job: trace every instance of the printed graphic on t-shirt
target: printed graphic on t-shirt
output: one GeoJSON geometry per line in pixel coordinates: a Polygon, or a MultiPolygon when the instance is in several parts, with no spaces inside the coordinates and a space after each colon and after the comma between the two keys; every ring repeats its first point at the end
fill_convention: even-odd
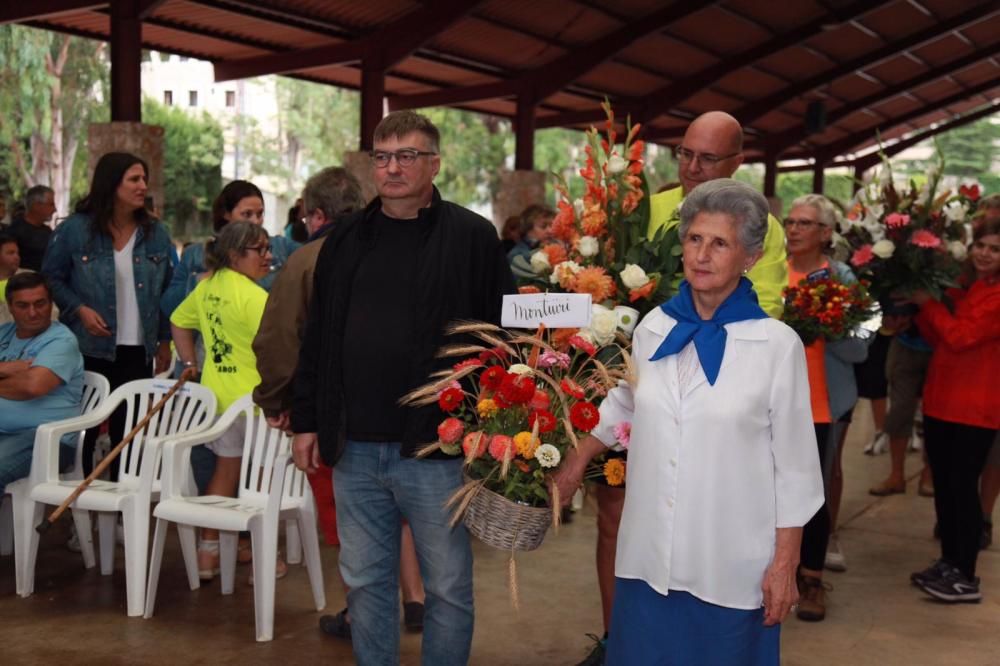
{"type": "Polygon", "coordinates": [[[214,294],[207,294],[205,299],[207,304],[206,313],[206,318],[209,323],[211,338],[211,344],[210,349],[212,361],[219,373],[236,373],[236,367],[231,358],[233,347],[226,337],[224,330],[224,323],[220,313],[222,309],[229,302],[214,294]]]}

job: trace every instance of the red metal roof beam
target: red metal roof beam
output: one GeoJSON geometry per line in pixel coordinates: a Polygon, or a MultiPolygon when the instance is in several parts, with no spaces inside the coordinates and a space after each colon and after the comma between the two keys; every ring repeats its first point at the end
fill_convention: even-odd
{"type": "Polygon", "coordinates": [[[109,2],[96,2],[92,0],[35,0],[31,2],[15,2],[12,0],[0,3],[0,25],[10,23],[17,23],[53,17],[65,14],[87,10],[107,7],[109,2]]]}
{"type": "Polygon", "coordinates": [[[215,62],[215,78],[216,82],[274,74],[284,74],[363,60],[385,70],[407,57],[424,43],[475,8],[483,0],[437,0],[399,18],[373,33],[359,39],[323,46],[232,61],[215,62]]]}

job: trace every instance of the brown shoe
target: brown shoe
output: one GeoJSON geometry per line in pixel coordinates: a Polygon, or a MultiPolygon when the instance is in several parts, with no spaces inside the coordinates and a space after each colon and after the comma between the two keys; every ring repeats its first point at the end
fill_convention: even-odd
{"type": "Polygon", "coordinates": [[[825,617],[825,591],[830,588],[829,584],[824,583],[822,579],[806,575],[799,575],[799,581],[800,597],[796,614],[800,620],[814,622],[822,621],[825,617]]]}
{"type": "Polygon", "coordinates": [[[887,480],[869,489],[869,494],[875,496],[887,496],[895,494],[904,494],[906,491],[906,485],[905,481],[898,484],[893,484],[887,480]]]}

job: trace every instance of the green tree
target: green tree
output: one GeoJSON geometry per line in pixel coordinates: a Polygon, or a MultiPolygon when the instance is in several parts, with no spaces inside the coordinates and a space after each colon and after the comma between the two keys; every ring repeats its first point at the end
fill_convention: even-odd
{"type": "Polygon", "coordinates": [[[970,178],[977,178],[990,173],[993,162],[997,154],[996,140],[1000,140],[1000,124],[993,123],[991,118],[987,117],[973,123],[952,129],[939,135],[936,140],[937,147],[945,161],[944,174],[970,178]]]}
{"type": "Polygon", "coordinates": [[[221,159],[223,152],[223,134],[220,124],[205,112],[193,115],[178,107],[167,107],[148,97],[143,100],[142,111],[144,122],[164,127],[164,202],[156,202],[164,222],[168,224],[175,239],[189,239],[208,233],[210,226],[210,212],[212,201],[221,188],[221,159]]]}
{"type": "Polygon", "coordinates": [[[441,171],[435,181],[444,198],[466,206],[480,206],[492,202],[497,190],[501,170],[505,167],[512,167],[514,141],[510,122],[491,115],[480,114],[449,108],[434,108],[421,111],[437,126],[441,134],[441,171]]]}
{"type": "Polygon", "coordinates": [[[26,27],[0,25],[0,117],[5,119],[0,125],[0,144],[6,149],[0,159],[0,169],[15,195],[36,184],[51,186],[55,192],[55,201],[60,213],[68,213],[71,194],[85,178],[85,160],[78,159],[78,150],[89,123],[108,119],[109,68],[104,43],[26,27]]]}

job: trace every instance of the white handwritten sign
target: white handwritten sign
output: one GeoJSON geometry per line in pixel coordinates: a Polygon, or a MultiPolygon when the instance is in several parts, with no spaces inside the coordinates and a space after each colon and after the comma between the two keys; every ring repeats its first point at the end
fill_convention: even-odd
{"type": "Polygon", "coordinates": [[[549,293],[534,294],[504,295],[503,300],[502,327],[534,329],[543,324],[548,328],[576,328],[589,326],[592,311],[590,294],[549,293]]]}

